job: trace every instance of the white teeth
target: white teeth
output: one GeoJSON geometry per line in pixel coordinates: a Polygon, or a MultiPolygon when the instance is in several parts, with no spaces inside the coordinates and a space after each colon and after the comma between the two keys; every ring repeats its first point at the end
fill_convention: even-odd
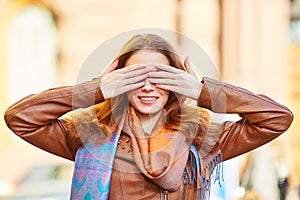
{"type": "Polygon", "coordinates": [[[157,99],[154,97],[141,97],[140,99],[145,101],[149,101],[157,99]]]}

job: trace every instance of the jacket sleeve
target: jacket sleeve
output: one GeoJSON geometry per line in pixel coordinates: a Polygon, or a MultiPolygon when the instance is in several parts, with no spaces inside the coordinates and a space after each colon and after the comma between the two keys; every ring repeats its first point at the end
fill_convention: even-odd
{"type": "Polygon", "coordinates": [[[227,160],[252,150],[271,141],[287,130],[293,121],[293,114],[288,108],[263,95],[256,95],[245,89],[226,83],[208,78],[204,78],[202,82],[203,86],[198,102],[198,106],[206,108],[216,113],[238,114],[241,118],[238,122],[225,121],[219,138],[219,149],[221,150],[223,161],[227,160]]]}
{"type": "Polygon", "coordinates": [[[26,141],[48,152],[70,160],[74,160],[77,149],[81,144],[80,139],[76,133],[68,132],[64,120],[58,118],[71,111],[80,108],[85,108],[104,101],[102,93],[99,87],[99,83],[100,79],[94,79],[91,81],[73,86],[60,87],[51,89],[44,91],[39,94],[30,95],[24,98],[12,105],[6,110],[4,118],[8,127],[17,135],[26,141]]]}

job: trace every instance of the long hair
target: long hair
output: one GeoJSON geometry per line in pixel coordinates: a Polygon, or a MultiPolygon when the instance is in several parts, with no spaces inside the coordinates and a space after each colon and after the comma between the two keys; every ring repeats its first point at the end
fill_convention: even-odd
{"type": "MultiPolygon", "coordinates": [[[[181,131],[187,138],[187,143],[193,143],[198,149],[203,147],[203,142],[209,127],[211,117],[207,110],[194,106],[188,105],[186,102],[186,97],[175,92],[170,91],[168,100],[164,108],[166,112],[166,121],[164,127],[173,130],[181,131]]],[[[158,52],[166,56],[171,66],[178,69],[185,70],[181,60],[171,45],[163,38],[154,34],[140,34],[134,36],[124,45],[116,59],[118,59],[118,65],[117,69],[123,68],[126,62],[132,55],[138,51],[147,49],[158,52]]],[[[113,98],[108,99],[102,103],[95,105],[93,109],[97,117],[93,127],[99,126],[101,131],[105,133],[106,137],[112,134],[111,126],[116,122],[116,119],[120,118],[125,114],[124,110],[129,106],[128,97],[124,94],[113,98]]],[[[79,120],[82,122],[85,118],[81,116],[79,120]]],[[[85,132],[94,132],[89,130],[85,130],[85,132]]],[[[86,122],[91,119],[86,118],[86,122]]],[[[99,133],[99,128],[97,128],[97,129],[99,133]]]]}

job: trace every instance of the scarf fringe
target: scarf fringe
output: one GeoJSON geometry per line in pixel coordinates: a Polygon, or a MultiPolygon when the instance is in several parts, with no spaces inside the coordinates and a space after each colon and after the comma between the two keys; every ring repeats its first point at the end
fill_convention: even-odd
{"type": "Polygon", "coordinates": [[[211,187],[211,183],[213,174],[215,175],[214,179],[214,183],[218,182],[218,183],[221,188],[221,179],[224,180],[223,177],[223,171],[222,154],[220,153],[218,153],[216,157],[211,161],[208,164],[205,168],[205,172],[209,172],[201,176],[202,182],[202,187],[201,200],[208,200],[210,197],[211,187]],[[216,168],[215,174],[213,173],[216,168]]]}
{"type": "Polygon", "coordinates": [[[189,174],[187,167],[186,169],[189,179],[189,184],[192,185],[196,182],[197,182],[197,194],[196,199],[199,200],[207,200],[210,198],[211,184],[212,176],[213,174],[215,175],[214,179],[214,183],[218,182],[218,183],[221,188],[221,180],[224,181],[223,174],[223,169],[222,156],[221,152],[216,155],[204,168],[204,174],[200,176],[201,166],[200,159],[196,150],[194,146],[191,146],[190,151],[190,155],[189,153],[191,164],[191,174],[189,174]],[[214,174],[214,170],[215,170],[215,174],[214,174]],[[201,183],[201,188],[200,186],[201,183]]]}

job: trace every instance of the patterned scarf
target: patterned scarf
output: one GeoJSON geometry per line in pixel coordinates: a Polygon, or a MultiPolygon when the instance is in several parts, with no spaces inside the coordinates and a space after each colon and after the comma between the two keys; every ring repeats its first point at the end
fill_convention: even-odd
{"type": "Polygon", "coordinates": [[[74,172],[72,181],[71,194],[71,200],[84,200],[99,199],[104,200],[108,199],[110,186],[110,179],[112,171],[113,162],[114,158],[119,135],[114,134],[107,142],[103,144],[98,146],[91,143],[86,144],[86,145],[79,148],[76,155],[74,172]]]}
{"type": "Polygon", "coordinates": [[[79,148],[76,155],[74,172],[72,182],[71,195],[71,199],[87,199],[108,199],[110,186],[110,181],[117,144],[122,130],[131,137],[134,159],[141,172],[147,177],[166,190],[173,191],[180,187],[182,177],[178,175],[183,173],[189,153],[189,147],[185,144],[185,140],[184,136],[176,131],[170,130],[163,128],[165,114],[162,114],[155,127],[150,137],[144,132],[138,117],[133,108],[130,108],[127,114],[119,125],[113,127],[119,127],[122,123],[123,129],[115,128],[114,134],[102,144],[96,144],[88,143],[79,148]]]}
{"type": "Polygon", "coordinates": [[[151,134],[145,134],[138,118],[133,108],[131,108],[127,119],[124,124],[124,132],[130,136],[132,144],[133,156],[136,164],[139,169],[146,177],[154,182],[162,188],[169,191],[175,191],[180,187],[182,179],[182,175],[186,165],[189,153],[189,147],[185,141],[185,136],[178,131],[171,130],[164,127],[165,113],[162,114],[151,134]]]}
{"type": "Polygon", "coordinates": [[[165,113],[162,114],[150,136],[145,134],[138,117],[132,107],[128,112],[118,125],[114,125],[114,131],[111,137],[101,144],[96,144],[88,143],[79,148],[76,155],[74,172],[72,181],[71,196],[71,200],[83,200],[98,199],[105,200],[109,199],[110,182],[115,154],[118,141],[122,131],[128,134],[131,137],[133,154],[135,162],[141,173],[154,182],[162,188],[169,191],[175,191],[180,187],[182,179],[181,175],[185,169],[187,160],[190,155],[191,158],[191,152],[193,152],[194,161],[192,162],[193,168],[193,173],[189,175],[191,180],[196,180],[198,189],[202,186],[202,194],[199,198],[199,190],[197,192],[197,199],[207,199],[209,195],[206,196],[210,189],[211,175],[213,170],[222,160],[219,153],[206,167],[202,169],[209,170],[207,175],[200,174],[200,161],[195,149],[191,151],[189,146],[186,145],[184,135],[176,131],[168,129],[164,127],[165,113]]]}

